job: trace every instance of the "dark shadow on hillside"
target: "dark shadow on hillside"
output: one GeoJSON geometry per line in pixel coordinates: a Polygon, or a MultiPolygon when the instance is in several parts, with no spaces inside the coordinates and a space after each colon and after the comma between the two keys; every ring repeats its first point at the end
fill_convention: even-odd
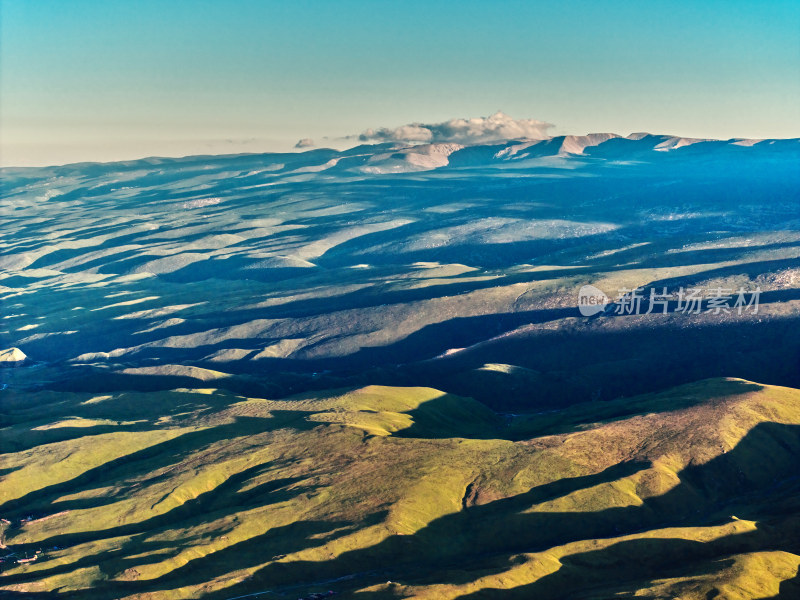
{"type": "Polygon", "coordinates": [[[421,403],[418,407],[404,412],[413,420],[411,425],[392,433],[392,437],[428,439],[468,438],[473,439],[497,439],[505,437],[504,420],[481,404],[477,404],[472,400],[446,394],[421,403]]]}
{"type": "MultiPolygon", "coordinates": [[[[175,581],[180,581],[180,585],[198,585],[237,569],[253,567],[271,559],[278,561],[273,563],[278,568],[287,563],[279,562],[282,556],[310,548],[319,547],[335,539],[352,534],[359,530],[381,523],[386,517],[386,512],[378,512],[367,516],[363,521],[357,523],[340,521],[301,521],[272,529],[267,532],[190,562],[167,575],[152,581],[121,583],[118,588],[128,593],[160,591],[170,590],[175,581]]],[[[127,566],[131,559],[122,559],[120,567],[127,566]]],[[[230,588],[225,591],[225,598],[231,598],[234,594],[230,594],[230,588]]],[[[213,592],[203,597],[215,597],[213,592]]]]}
{"type": "MultiPolygon", "coordinates": [[[[316,486],[298,485],[303,478],[281,478],[265,482],[245,491],[241,491],[248,481],[269,469],[271,465],[261,464],[236,474],[215,488],[161,515],[139,522],[104,530],[52,536],[35,544],[14,545],[15,551],[22,552],[53,547],[67,548],[92,541],[123,536],[129,539],[117,549],[103,554],[102,568],[111,574],[151,562],[153,558],[149,553],[155,552],[176,555],[194,542],[202,543],[205,535],[184,536],[178,540],[154,541],[160,534],[167,533],[177,527],[187,528],[197,527],[216,519],[222,519],[240,511],[277,504],[304,494],[314,494],[316,486]]],[[[249,559],[256,564],[277,554],[295,552],[304,548],[325,543],[329,537],[321,535],[354,525],[331,522],[304,521],[272,529],[267,533],[212,554],[212,559],[205,560],[209,567],[214,565],[214,561],[229,557],[224,562],[229,569],[237,559],[240,565],[249,559]]],[[[89,556],[75,562],[37,571],[6,576],[3,581],[13,583],[35,581],[41,578],[97,565],[97,556],[89,556]]],[[[225,536],[235,527],[231,524],[215,531],[215,535],[225,536]]],[[[196,572],[203,582],[210,576],[207,568],[196,572]]]]}
{"type": "Polygon", "coordinates": [[[519,415],[510,421],[505,437],[514,440],[523,440],[546,435],[554,435],[573,432],[582,429],[587,425],[617,421],[635,416],[655,413],[666,414],[722,398],[726,398],[760,391],[765,387],[761,385],[741,380],[727,379],[709,379],[680,386],[663,393],[648,394],[637,398],[627,398],[611,401],[596,401],[577,405],[561,410],[519,415]]]}
{"type": "MultiPolygon", "coordinates": [[[[86,367],[68,367],[62,380],[48,385],[51,390],[102,392],[124,389],[150,391],[184,387],[220,387],[246,396],[276,398],[309,390],[377,384],[405,386],[425,385],[461,396],[471,396],[495,410],[512,412],[554,410],[576,403],[642,394],[702,379],[734,376],[769,384],[800,387],[800,338],[793,333],[800,329],[800,320],[797,316],[748,318],[720,317],[718,321],[699,320],[687,315],[613,316],[596,319],[570,318],[578,312],[574,309],[554,309],[452,319],[426,327],[391,345],[365,349],[345,357],[325,359],[269,359],[248,363],[227,363],[224,370],[250,374],[208,382],[173,376],[133,375],[86,367]],[[450,348],[468,346],[524,325],[551,323],[559,320],[557,331],[544,326],[478,344],[466,351],[433,360],[419,361],[450,348]],[[480,370],[486,363],[500,363],[522,368],[519,373],[507,374],[480,370]],[[402,364],[412,356],[414,362],[402,364]]],[[[164,363],[190,362],[221,348],[263,343],[256,340],[231,340],[219,345],[188,349],[152,349],[141,356],[164,363]]],[[[799,290],[764,292],[762,305],[798,298],[799,290]]],[[[193,363],[219,369],[218,363],[193,363]]]]}
{"type": "Polygon", "coordinates": [[[800,387],[800,338],[794,333],[800,329],[800,317],[737,321],[732,319],[719,324],[693,321],[677,314],[672,320],[660,324],[658,319],[631,321],[630,327],[624,325],[627,318],[589,322],[582,320],[566,323],[557,331],[537,329],[489,342],[458,354],[431,361],[402,366],[390,377],[383,377],[395,385],[425,385],[458,395],[476,398],[495,410],[506,411],[554,410],[576,403],[633,396],[704,379],[733,376],[768,384],[800,387]],[[499,363],[522,367],[535,373],[525,379],[501,378],[495,374],[477,372],[485,363],[499,363]]]}
{"type": "Polygon", "coordinates": [[[779,588],[779,592],[777,595],[765,600],[790,600],[800,598],[800,572],[795,577],[781,582],[779,588]]]}
{"type": "MultiPolygon", "coordinates": [[[[486,574],[485,563],[496,557],[492,571],[501,572],[512,566],[500,556],[522,552],[535,552],[574,541],[617,537],[658,528],[677,527],[700,527],[726,523],[733,508],[739,517],[756,520],[769,503],[777,482],[796,477],[796,457],[800,452],[800,426],[763,423],[753,428],[732,450],[702,465],[690,466],[680,473],[681,484],[660,496],[643,498],[643,504],[601,509],[595,512],[527,512],[534,504],[631,475],[646,465],[624,463],[600,473],[546,485],[513,497],[482,504],[437,519],[412,535],[391,537],[373,547],[347,552],[326,563],[291,563],[270,565],[260,570],[251,581],[208,597],[214,600],[263,589],[281,590],[281,586],[304,585],[311,591],[315,582],[353,575],[360,587],[379,581],[450,583],[445,573],[479,558],[482,562],[481,573],[486,574]]],[[[699,544],[684,540],[662,542],[649,540],[625,542],[625,554],[630,565],[620,566],[614,550],[602,549],[588,561],[602,564],[605,578],[611,568],[621,573],[631,570],[666,572],[673,566],[670,559],[688,553],[690,566],[695,552],[713,551],[707,556],[723,558],[733,552],[762,549],[775,550],[794,547],[798,531],[763,525],[753,534],[723,538],[716,544],[699,544]],[[655,544],[655,552],[644,552],[646,545],[655,544]]],[[[570,594],[572,585],[582,586],[580,579],[555,575],[557,594],[570,594]]],[[[548,591],[553,580],[544,579],[525,588],[529,598],[548,591]]],[[[581,555],[563,562],[579,564],[581,555]]],[[[344,583],[340,589],[351,589],[356,583],[344,583]]],[[[772,523],[780,523],[780,515],[772,515],[772,523]]]]}
{"type": "MultiPolygon", "coordinates": [[[[159,428],[159,419],[168,421],[190,414],[197,421],[242,399],[220,390],[209,393],[190,393],[170,392],[150,397],[131,397],[125,392],[120,392],[118,387],[97,387],[96,383],[103,380],[108,370],[79,366],[60,373],[64,378],[49,384],[51,390],[70,391],[70,381],[87,381],[84,391],[92,391],[93,384],[97,389],[114,390],[113,395],[99,402],[85,402],[83,396],[78,398],[56,395],[42,399],[33,406],[25,392],[5,400],[0,406],[0,424],[8,428],[4,437],[0,442],[0,452],[15,452],[54,442],[109,433],[116,431],[145,431],[159,428]],[[115,424],[71,427],[66,425],[52,428],[15,430],[15,424],[40,420],[55,423],[61,419],[68,420],[73,418],[111,420],[115,424]]],[[[182,387],[201,388],[208,386],[201,381],[193,380],[194,386],[175,386],[166,390],[182,387]]]]}
{"type": "Polygon", "coordinates": [[[236,417],[232,423],[182,434],[175,438],[148,447],[97,466],[69,480],[33,491],[19,498],[5,502],[0,508],[0,513],[7,517],[21,518],[29,514],[57,512],[61,510],[95,507],[114,500],[114,496],[61,502],[56,502],[60,496],[71,493],[76,489],[105,488],[104,482],[111,482],[119,488],[116,494],[124,497],[126,486],[119,483],[128,481],[127,486],[139,486],[154,482],[153,478],[141,480],[142,476],[179,463],[193,454],[217,442],[248,436],[285,427],[289,427],[299,430],[310,430],[319,424],[305,420],[307,413],[300,411],[274,411],[271,418],[249,417],[236,417]]]}
{"type": "MultiPolygon", "coordinates": [[[[599,172],[609,176],[558,180],[487,175],[456,180],[419,179],[415,176],[388,176],[360,182],[299,182],[268,194],[235,198],[219,206],[219,214],[234,210],[240,211],[243,225],[266,206],[292,206],[290,187],[300,194],[329,195],[329,203],[356,196],[372,219],[414,215],[416,222],[389,230],[371,233],[339,244],[315,260],[323,269],[257,268],[259,262],[244,255],[250,250],[290,244],[294,232],[276,232],[235,247],[244,254],[194,263],[177,271],[130,285],[136,292],[151,292],[166,300],[186,289],[187,283],[169,285],[167,279],[193,280],[192,270],[200,270],[198,277],[212,276],[224,279],[209,286],[202,282],[193,289],[201,299],[214,300],[217,287],[225,288],[231,280],[254,285],[293,278],[286,291],[320,281],[306,271],[320,271],[330,280],[365,281],[347,268],[362,261],[405,268],[413,261],[460,262],[483,269],[503,269],[516,264],[544,260],[564,252],[564,268],[532,273],[504,274],[493,281],[438,283],[427,289],[387,291],[377,277],[373,289],[334,297],[298,301],[284,306],[252,310],[210,309],[170,330],[170,334],[184,334],[232,325],[256,318],[292,318],[458,294],[499,285],[636,268],[698,264],[741,258],[749,251],[775,251],[793,248],[795,242],[774,242],[748,248],[714,248],[669,254],[662,250],[746,231],[775,232],[796,215],[796,175],[786,178],[750,165],[747,169],[697,168],[691,159],[674,173],[673,186],[664,186],[664,172],[633,169],[618,178],[615,170],[599,172]],[[399,252],[393,245],[416,235],[441,229],[443,216],[426,212],[429,207],[452,202],[469,202],[472,208],[446,217],[446,225],[461,226],[490,216],[531,220],[565,219],[577,223],[608,222],[616,227],[612,232],[496,243],[471,236],[441,247],[399,252]],[[648,242],[654,251],[643,256],[636,250],[598,257],[604,251],[617,250],[639,239],[648,242]],[[719,225],[720,210],[727,215],[740,198],[744,202],[737,210],[751,210],[730,227],[719,225]],[[673,220],[650,223],[640,212],[655,211],[679,212],[673,220]],[[770,209],[751,211],[753,206],[764,206],[770,209]],[[386,193],[394,200],[387,205],[386,193]]],[[[81,324],[81,336],[32,337],[27,344],[32,353],[48,360],[74,356],[88,350],[101,352],[162,339],[164,331],[134,334],[158,322],[153,317],[116,322],[99,312],[95,321],[81,324]]],[[[140,183],[150,185],[173,183],[191,175],[210,174],[199,166],[208,159],[216,170],[239,164],[251,166],[275,156],[224,159],[197,158],[195,163],[153,163],[158,173],[143,174],[140,183]]],[[[100,242],[98,249],[123,248],[118,253],[65,269],[72,272],[95,268],[105,272],[125,273],[160,255],[123,249],[126,242],[136,242],[139,233],[100,242]]],[[[286,222],[310,226],[305,242],[351,227],[353,215],[307,216],[301,211],[286,222]]],[[[115,208],[140,209],[143,201],[190,198],[192,190],[148,189],[115,208]]],[[[111,289],[90,292],[80,287],[38,291],[76,305],[102,305],[102,297],[85,304],[86,294],[103,294],[111,289]]],[[[62,199],[103,198],[107,185],[68,192],[62,199]]],[[[72,166],[67,173],[86,168],[88,177],[129,170],[118,164],[98,171],[94,165],[72,166]]],[[[79,250],[59,250],[61,254],[41,256],[41,267],[79,256],[79,250]]],[[[185,243],[208,234],[192,231],[202,219],[190,215],[185,243]]],[[[653,161],[673,161],[687,149],[667,154],[649,151],[653,161]]],[[[222,195],[246,180],[210,183],[222,195]]],[[[71,317],[48,325],[63,331],[75,329],[71,317]]],[[[27,287],[36,278],[9,278],[3,284],[27,287]]],[[[170,243],[173,238],[154,232],[146,244],[170,243]]],[[[177,360],[198,360],[197,355],[164,352],[177,360]]],[[[627,152],[642,142],[627,140],[627,152]]],[[[300,164],[315,157],[285,159],[300,164]]]]}
{"type": "MultiPolygon", "coordinates": [[[[515,599],[560,600],[567,597],[577,597],[589,592],[615,598],[649,597],[634,592],[662,583],[664,579],[705,576],[713,575],[733,566],[734,560],[727,557],[738,552],[746,552],[755,546],[767,544],[766,536],[757,532],[752,534],[739,534],[704,543],[680,539],[640,539],[618,542],[604,549],[566,557],[561,560],[561,567],[554,573],[547,575],[532,583],[508,589],[488,588],[472,593],[458,596],[458,600],[515,599]]],[[[716,598],[720,591],[711,586],[709,598],[716,598]]],[[[369,594],[357,594],[357,598],[369,599],[369,594]]]]}
{"type": "Polygon", "coordinates": [[[246,397],[271,398],[281,395],[280,387],[266,379],[259,379],[247,375],[209,380],[189,376],[173,375],[124,373],[90,365],[73,365],[66,369],[70,376],[49,384],[48,389],[67,392],[98,393],[113,391],[126,391],[151,392],[173,390],[181,388],[190,389],[202,389],[212,387],[246,397]]]}
{"type": "MultiPolygon", "coordinates": [[[[69,547],[101,539],[122,536],[132,537],[140,535],[152,535],[155,531],[168,529],[178,523],[186,527],[200,525],[217,517],[223,517],[230,514],[232,508],[235,511],[285,502],[299,495],[313,492],[316,488],[312,486],[297,485],[304,478],[281,478],[265,482],[245,491],[241,490],[247,482],[270,468],[269,464],[260,464],[235,474],[213,489],[203,493],[164,513],[144,520],[108,529],[58,535],[47,538],[34,544],[14,544],[15,549],[30,551],[44,547],[69,547]]],[[[56,502],[51,505],[53,511],[77,510],[102,506],[99,502],[66,501],[68,502],[56,502]]]]}

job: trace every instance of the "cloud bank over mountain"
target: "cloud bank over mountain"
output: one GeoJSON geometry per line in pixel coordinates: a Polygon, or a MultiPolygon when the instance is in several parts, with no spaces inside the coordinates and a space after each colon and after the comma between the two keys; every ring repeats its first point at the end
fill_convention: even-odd
{"type": "Polygon", "coordinates": [[[413,123],[394,128],[368,129],[359,135],[358,139],[363,142],[451,143],[470,144],[521,138],[534,139],[544,139],[548,137],[547,130],[554,126],[549,123],[534,119],[515,119],[504,113],[499,111],[488,117],[479,117],[467,119],[459,118],[433,124],[413,123]]]}

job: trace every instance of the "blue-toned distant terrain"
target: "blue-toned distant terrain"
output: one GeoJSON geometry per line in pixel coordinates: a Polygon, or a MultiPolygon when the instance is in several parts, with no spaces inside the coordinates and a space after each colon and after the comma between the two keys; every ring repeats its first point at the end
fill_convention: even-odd
{"type": "Polygon", "coordinates": [[[296,153],[165,158],[0,170],[0,519],[0,598],[297,598],[325,592],[353,598],[746,598],[793,597],[800,558],[800,259],[800,140],[698,140],[646,134],[596,134],[467,146],[383,144],[296,153]],[[588,284],[608,295],[607,309],[589,318],[579,312],[579,290],[588,284]],[[658,310],[625,310],[636,289],[670,296],[658,310]],[[686,311],[681,296],[691,288],[704,296],[696,311],[686,311]],[[759,303],[736,309],[738,291],[759,303]]]}

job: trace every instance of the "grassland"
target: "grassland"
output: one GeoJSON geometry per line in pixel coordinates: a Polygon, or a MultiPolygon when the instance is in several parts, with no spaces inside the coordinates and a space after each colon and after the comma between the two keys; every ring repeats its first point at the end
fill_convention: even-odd
{"type": "Polygon", "coordinates": [[[556,414],[501,416],[475,401],[426,388],[371,387],[272,400],[239,396],[212,388],[98,396],[77,393],[3,392],[1,515],[4,519],[4,555],[39,556],[33,563],[4,562],[0,585],[9,597],[52,593],[54,597],[117,598],[229,598],[269,590],[263,597],[296,597],[331,589],[347,597],[478,597],[597,598],[640,590],[655,597],[707,598],[714,592],[725,598],[771,597],[795,575],[800,557],[796,457],[800,451],[800,391],[729,379],[703,381],[665,392],[620,401],[580,404],[556,414]]]}
{"type": "Polygon", "coordinates": [[[655,598],[691,600],[799,597],[800,446],[800,145],[797,140],[707,142],[658,136],[600,137],[582,150],[559,139],[450,149],[433,163],[418,159],[432,147],[397,148],[386,145],[287,154],[198,157],[2,170],[0,294],[0,598],[78,599],[303,598],[330,590],[349,598],[655,598]],[[578,289],[592,283],[615,299],[623,288],[761,290],[759,311],[681,313],[673,301],[663,313],[581,316],[576,306],[578,289]]]}

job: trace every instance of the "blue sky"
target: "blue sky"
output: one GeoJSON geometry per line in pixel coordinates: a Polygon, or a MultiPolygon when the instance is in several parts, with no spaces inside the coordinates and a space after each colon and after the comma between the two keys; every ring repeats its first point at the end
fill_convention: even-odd
{"type": "Polygon", "coordinates": [[[44,164],[163,155],[290,150],[299,138],[313,138],[318,145],[341,146],[354,143],[339,138],[371,128],[489,115],[501,110],[514,117],[539,119],[555,124],[551,134],[649,131],[699,137],[800,137],[800,1],[579,2],[376,1],[118,0],[0,0],[0,160],[4,164],[44,164]]]}

